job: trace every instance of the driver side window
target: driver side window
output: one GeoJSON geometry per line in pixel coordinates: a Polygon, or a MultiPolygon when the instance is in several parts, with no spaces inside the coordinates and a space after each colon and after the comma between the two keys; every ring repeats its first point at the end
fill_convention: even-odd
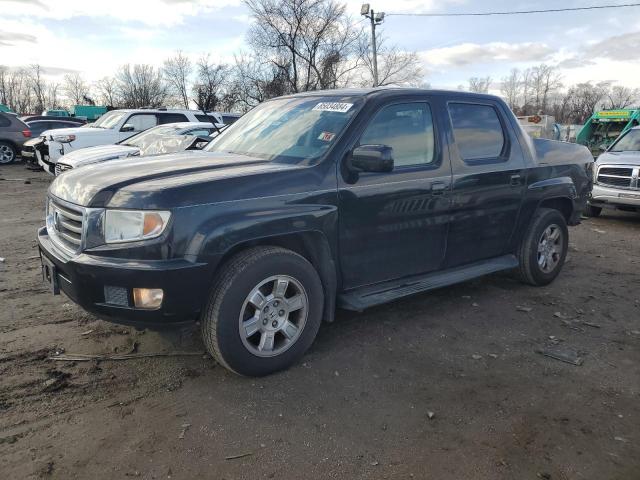
{"type": "Polygon", "coordinates": [[[360,139],[360,145],[386,145],[393,148],[394,165],[398,167],[418,165],[427,165],[433,163],[435,158],[434,151],[434,133],[432,116],[428,103],[407,103],[390,105],[380,110],[366,128],[360,139]]]}

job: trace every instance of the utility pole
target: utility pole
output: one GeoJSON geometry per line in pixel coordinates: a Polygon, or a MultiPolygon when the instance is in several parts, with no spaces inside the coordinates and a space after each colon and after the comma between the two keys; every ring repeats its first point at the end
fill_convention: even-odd
{"type": "Polygon", "coordinates": [[[372,61],[373,65],[373,75],[374,79],[373,86],[377,87],[379,83],[378,77],[377,58],[376,26],[382,24],[386,13],[382,12],[375,13],[373,9],[371,9],[369,4],[363,4],[361,7],[361,15],[370,19],[371,24],[372,50],[373,57],[372,61]]]}

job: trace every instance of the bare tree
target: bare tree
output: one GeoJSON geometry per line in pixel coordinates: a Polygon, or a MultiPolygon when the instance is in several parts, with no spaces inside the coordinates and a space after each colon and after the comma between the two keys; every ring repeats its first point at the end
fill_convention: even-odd
{"type": "Polygon", "coordinates": [[[62,107],[59,101],[58,94],[60,86],[57,82],[51,82],[46,85],[45,100],[45,107],[49,109],[56,109],[62,107]]]}
{"type": "Polygon", "coordinates": [[[638,89],[633,89],[622,86],[612,86],[607,95],[607,101],[606,108],[611,109],[622,109],[630,106],[637,102],[640,93],[638,89]]]}
{"type": "Polygon", "coordinates": [[[561,76],[555,67],[544,64],[531,68],[531,78],[532,94],[534,101],[535,113],[541,112],[546,113],[549,101],[549,97],[559,89],[562,85],[561,76]]]}
{"type": "MultiPolygon", "coordinates": [[[[387,45],[387,39],[381,34],[376,37],[377,50],[378,82],[379,86],[392,85],[391,84],[417,86],[423,81],[423,73],[420,60],[416,52],[403,51],[397,45],[387,45]]],[[[368,35],[364,33],[360,35],[359,46],[359,57],[362,61],[366,74],[362,84],[369,86],[373,84],[373,58],[370,39],[368,35]]]]}
{"type": "Polygon", "coordinates": [[[468,79],[469,87],[469,91],[477,93],[488,93],[492,80],[493,79],[489,76],[485,77],[472,77],[468,79]]]}
{"type": "Polygon", "coordinates": [[[210,61],[210,57],[206,55],[198,60],[196,64],[196,79],[192,88],[194,97],[194,102],[200,110],[204,112],[216,110],[221,99],[224,94],[224,86],[228,80],[229,70],[229,66],[224,64],[217,65],[210,61]]]}
{"type": "Polygon", "coordinates": [[[45,110],[47,101],[46,94],[46,82],[43,76],[43,68],[38,64],[32,64],[27,71],[29,88],[34,97],[33,108],[39,113],[45,110]]]}
{"type": "Polygon", "coordinates": [[[118,84],[117,80],[113,77],[106,76],[101,79],[95,83],[95,88],[98,94],[100,103],[104,105],[111,106],[115,107],[119,105],[118,90],[118,84]]]}
{"type": "Polygon", "coordinates": [[[163,105],[168,96],[166,83],[164,81],[161,71],[148,64],[138,64],[132,65],[126,64],[120,68],[116,76],[118,94],[121,101],[122,106],[130,108],[151,107],[158,107],[163,105]]]}
{"type": "Polygon", "coordinates": [[[358,47],[358,31],[353,28],[349,19],[345,13],[345,5],[332,0],[244,0],[245,5],[250,9],[255,20],[248,34],[248,42],[254,49],[256,55],[264,58],[274,65],[279,72],[275,77],[286,79],[288,93],[340,86],[348,81],[349,75],[354,69],[353,60],[358,47]]]}
{"type": "Polygon", "coordinates": [[[509,76],[503,77],[501,83],[500,89],[502,94],[510,108],[514,111],[518,108],[518,101],[521,96],[522,85],[520,71],[515,68],[510,71],[509,76]]]}
{"type": "Polygon", "coordinates": [[[190,59],[179,50],[174,56],[167,59],[164,63],[163,73],[170,90],[175,98],[185,109],[189,109],[189,81],[193,68],[190,59]]]}
{"type": "Polygon", "coordinates": [[[78,72],[66,74],[63,80],[63,89],[66,96],[71,103],[75,105],[82,104],[84,100],[89,94],[89,86],[78,72]]]}

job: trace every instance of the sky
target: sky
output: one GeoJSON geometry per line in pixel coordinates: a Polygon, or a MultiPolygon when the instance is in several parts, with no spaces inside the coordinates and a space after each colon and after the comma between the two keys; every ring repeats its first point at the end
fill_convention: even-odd
{"type": "MultiPolygon", "coordinates": [[[[559,66],[565,86],[584,81],[608,81],[631,87],[640,87],[640,7],[605,10],[512,16],[432,18],[390,15],[396,13],[504,11],[628,3],[623,0],[483,0],[369,0],[373,9],[387,13],[381,29],[389,42],[409,51],[416,51],[423,64],[426,82],[436,88],[457,88],[473,76],[491,76],[495,89],[501,79],[513,68],[523,69],[542,63],[559,66]]],[[[0,65],[16,66],[40,63],[51,77],[61,77],[66,73],[77,71],[90,81],[112,74],[118,66],[127,63],[148,63],[157,65],[180,49],[194,60],[206,53],[217,62],[231,62],[235,54],[246,48],[246,33],[251,22],[249,11],[240,0],[0,0],[0,65]]],[[[367,25],[359,15],[361,1],[345,0],[356,29],[367,25]]]]}

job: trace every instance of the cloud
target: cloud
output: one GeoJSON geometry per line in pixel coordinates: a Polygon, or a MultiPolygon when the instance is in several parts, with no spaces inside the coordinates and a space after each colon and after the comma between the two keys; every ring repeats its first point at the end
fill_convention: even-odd
{"type": "Polygon", "coordinates": [[[436,66],[449,66],[460,67],[478,63],[507,62],[534,62],[548,59],[554,50],[545,44],[536,42],[514,43],[492,42],[483,44],[471,43],[464,43],[448,47],[438,48],[420,52],[421,58],[428,64],[436,66]]]}
{"type": "Polygon", "coordinates": [[[5,32],[0,31],[0,46],[13,46],[16,42],[20,42],[37,43],[37,38],[33,35],[23,33],[5,32]]]}
{"type": "Polygon", "coordinates": [[[627,34],[612,36],[590,45],[585,49],[584,56],[588,58],[605,58],[624,61],[629,60],[635,60],[640,59],[640,31],[627,34]]]}
{"type": "MultiPolygon", "coordinates": [[[[243,0],[196,0],[186,1],[166,0],[159,2],[155,0],[102,0],[98,1],[78,0],[55,0],[55,8],[25,8],[24,0],[1,0],[4,17],[19,19],[26,15],[32,18],[39,18],[53,20],[66,20],[79,17],[108,18],[129,22],[137,22],[154,26],[168,26],[182,24],[186,18],[196,16],[231,6],[240,6],[243,0]]],[[[39,1],[28,0],[32,6],[40,5],[39,1]]]]}

